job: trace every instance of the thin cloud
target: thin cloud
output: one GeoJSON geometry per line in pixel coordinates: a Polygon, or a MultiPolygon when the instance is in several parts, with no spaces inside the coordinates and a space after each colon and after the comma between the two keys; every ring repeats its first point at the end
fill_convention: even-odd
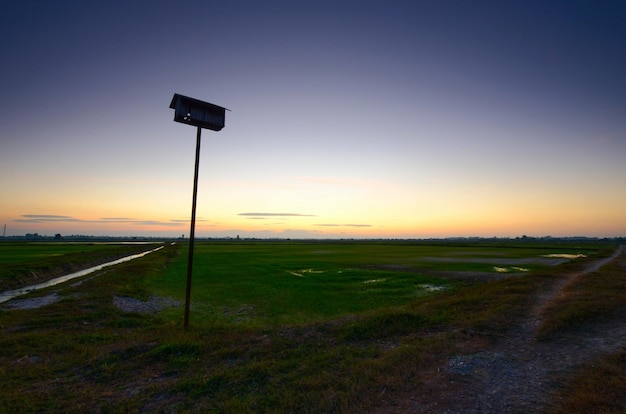
{"type": "MultiPolygon", "coordinates": [[[[94,223],[127,223],[137,225],[142,225],[151,226],[155,225],[162,226],[179,226],[183,224],[187,224],[190,220],[171,220],[167,221],[151,220],[143,220],[132,218],[127,218],[122,217],[118,218],[100,218],[100,220],[88,221],[94,223]]],[[[206,220],[199,219],[195,221],[204,221],[206,220]]]]}
{"type": "Polygon", "coordinates": [[[177,222],[173,220],[168,221],[148,220],[141,220],[133,218],[125,218],[100,218],[100,220],[89,221],[95,223],[126,223],[140,225],[153,225],[174,226],[178,226],[182,223],[177,222]]]}
{"type": "Polygon", "coordinates": [[[372,225],[368,224],[336,224],[325,223],[321,224],[315,224],[315,226],[328,227],[372,227],[372,225]]]}
{"type": "Polygon", "coordinates": [[[315,215],[308,214],[292,213],[277,213],[255,212],[249,212],[247,213],[241,213],[237,214],[240,216],[259,217],[315,217],[315,215]]]}
{"type": "MultiPolygon", "coordinates": [[[[191,220],[191,218],[187,218],[189,219],[173,219],[169,222],[181,224],[180,223],[184,224],[188,224],[191,220]]],[[[196,222],[207,222],[210,221],[206,219],[196,218],[196,222]]]]}
{"type": "Polygon", "coordinates": [[[133,218],[129,218],[123,217],[115,218],[104,217],[106,218],[102,218],[99,220],[110,221],[121,221],[123,222],[132,221],[136,220],[133,218]]]}
{"type": "Polygon", "coordinates": [[[170,226],[179,226],[182,224],[180,223],[169,221],[160,221],[146,220],[144,221],[138,220],[136,221],[129,222],[131,223],[139,225],[149,225],[170,226]]]}
{"type": "Polygon", "coordinates": [[[43,215],[29,214],[25,214],[27,215],[22,215],[22,217],[32,218],[47,219],[68,219],[72,218],[71,216],[57,215],[43,215]]]}
{"type": "Polygon", "coordinates": [[[167,226],[180,226],[181,223],[174,220],[166,221],[145,220],[141,220],[133,218],[123,217],[107,217],[94,220],[86,220],[70,216],[60,215],[48,215],[26,214],[20,216],[24,218],[15,219],[14,222],[29,223],[83,223],[102,224],[127,223],[137,225],[146,225],[150,226],[154,225],[167,226]]]}
{"type": "Polygon", "coordinates": [[[55,222],[82,222],[82,220],[70,216],[56,215],[47,215],[25,214],[27,215],[22,215],[23,219],[16,219],[13,221],[20,222],[34,223],[55,222]]]}

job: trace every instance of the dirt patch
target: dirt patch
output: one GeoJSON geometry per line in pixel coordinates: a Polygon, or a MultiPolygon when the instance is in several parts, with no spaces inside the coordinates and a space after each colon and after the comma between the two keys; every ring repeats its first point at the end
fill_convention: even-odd
{"type": "Polygon", "coordinates": [[[33,309],[42,307],[54,303],[60,299],[59,294],[55,292],[45,296],[29,298],[25,299],[14,299],[2,305],[3,308],[8,309],[33,309]]]}
{"type": "MultiPolygon", "coordinates": [[[[125,312],[130,312],[154,314],[163,310],[169,307],[181,306],[181,302],[173,299],[154,296],[148,301],[139,300],[131,297],[119,296],[113,296],[113,303],[116,307],[125,312]]],[[[33,309],[40,308],[57,302],[61,297],[58,292],[54,292],[44,296],[21,299],[14,299],[1,305],[5,309],[16,310],[33,309]]]]}
{"type": "Polygon", "coordinates": [[[526,273],[520,272],[489,272],[467,271],[426,271],[421,273],[444,278],[455,281],[461,281],[469,283],[480,283],[498,280],[500,279],[521,276],[526,273]]]}
{"type": "Polygon", "coordinates": [[[122,311],[132,313],[141,313],[154,314],[163,310],[169,307],[173,307],[180,306],[181,302],[170,298],[166,298],[154,296],[148,301],[139,300],[131,297],[119,296],[113,296],[113,304],[122,311]]]}
{"type": "Polygon", "coordinates": [[[422,261],[433,262],[456,263],[474,263],[498,265],[515,266],[533,264],[537,264],[549,266],[555,266],[566,262],[576,257],[565,257],[562,255],[559,256],[522,258],[521,259],[511,258],[465,258],[443,257],[424,257],[422,261]]]}

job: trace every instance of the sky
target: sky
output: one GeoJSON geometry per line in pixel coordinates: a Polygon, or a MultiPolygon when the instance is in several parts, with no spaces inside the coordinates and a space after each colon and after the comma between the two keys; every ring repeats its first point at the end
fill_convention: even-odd
{"type": "Polygon", "coordinates": [[[228,108],[223,131],[202,130],[195,237],[367,238],[567,236],[626,237],[626,2],[621,0],[593,1],[400,1],[108,1],[26,0],[0,3],[0,225],[7,236],[35,233],[42,235],[189,236],[196,139],[196,128],[173,121],[172,96],[177,93],[228,108]]]}

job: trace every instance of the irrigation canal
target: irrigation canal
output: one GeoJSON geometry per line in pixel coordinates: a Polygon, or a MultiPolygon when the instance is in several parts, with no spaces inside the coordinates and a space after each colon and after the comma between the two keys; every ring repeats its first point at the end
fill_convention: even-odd
{"type": "Polygon", "coordinates": [[[112,261],[76,272],[62,276],[37,284],[13,290],[2,292],[0,292],[0,303],[8,301],[14,298],[36,290],[53,286],[67,281],[73,279],[84,276],[102,269],[102,268],[130,261],[144,256],[148,254],[162,249],[165,246],[160,246],[160,247],[141,253],[128,256],[112,261]]]}

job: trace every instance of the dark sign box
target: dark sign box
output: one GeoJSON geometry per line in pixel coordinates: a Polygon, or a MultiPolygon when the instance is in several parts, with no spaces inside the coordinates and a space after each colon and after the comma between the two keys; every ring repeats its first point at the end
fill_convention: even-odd
{"type": "Polygon", "coordinates": [[[220,131],[225,126],[225,114],[226,108],[221,107],[216,105],[178,94],[174,94],[170,107],[175,110],[174,121],[196,126],[216,131],[220,131]]]}

